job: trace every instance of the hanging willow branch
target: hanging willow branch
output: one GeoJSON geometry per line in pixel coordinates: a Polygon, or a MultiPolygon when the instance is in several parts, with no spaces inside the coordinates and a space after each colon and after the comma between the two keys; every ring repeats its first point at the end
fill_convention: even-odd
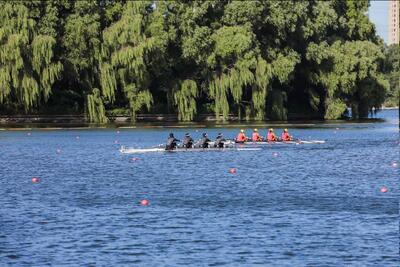
{"type": "Polygon", "coordinates": [[[253,84],[252,98],[255,114],[255,119],[259,120],[263,120],[265,117],[266,102],[267,94],[267,87],[272,75],[272,72],[270,67],[265,60],[260,57],[258,61],[256,69],[254,85],[253,84]]]}
{"type": "Polygon", "coordinates": [[[196,82],[192,80],[184,80],[180,86],[180,90],[174,91],[174,101],[178,108],[178,119],[182,121],[192,121],[197,111],[196,104],[196,98],[198,94],[198,91],[196,82]]]}
{"type": "Polygon", "coordinates": [[[92,93],[87,96],[87,107],[89,118],[88,118],[90,122],[101,123],[107,123],[108,119],[105,114],[105,108],[103,102],[101,98],[101,94],[99,89],[95,88],[92,93]]]}

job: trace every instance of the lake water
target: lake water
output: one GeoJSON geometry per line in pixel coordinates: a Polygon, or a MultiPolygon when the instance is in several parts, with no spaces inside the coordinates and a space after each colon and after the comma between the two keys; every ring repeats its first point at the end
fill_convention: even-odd
{"type": "Polygon", "coordinates": [[[147,147],[163,143],[171,130],[178,137],[189,131],[197,138],[205,130],[213,137],[219,131],[232,138],[239,130],[234,128],[186,129],[120,129],[66,130],[0,131],[0,266],[42,266],[46,265],[93,266],[241,266],[344,266],[399,266],[399,139],[398,110],[387,110],[377,114],[386,122],[325,124],[290,129],[293,136],[308,140],[326,140],[326,144],[310,145],[269,145],[258,151],[240,151],[184,153],[150,153],[138,155],[123,155],[118,152],[119,145],[147,147]],[[149,199],[150,205],[141,207],[138,202],[142,199],[149,199]],[[237,168],[237,174],[229,174],[229,168],[237,168]],[[40,183],[32,183],[32,177],[40,178],[40,183]],[[380,191],[383,186],[389,190],[385,193],[380,191]]]}

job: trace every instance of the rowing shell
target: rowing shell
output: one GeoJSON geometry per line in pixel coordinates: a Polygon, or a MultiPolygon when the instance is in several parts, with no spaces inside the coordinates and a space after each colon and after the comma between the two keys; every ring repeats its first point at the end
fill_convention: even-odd
{"type": "Polygon", "coordinates": [[[177,148],[173,150],[166,150],[163,148],[147,148],[143,149],[139,148],[129,148],[121,147],[120,152],[126,154],[142,153],[157,152],[193,152],[224,151],[254,151],[261,150],[261,148],[244,148],[236,147],[216,148],[188,148],[190,149],[184,148],[177,148]]]}
{"type": "MultiPolygon", "coordinates": [[[[326,142],[323,140],[318,140],[300,141],[302,140],[296,141],[284,141],[268,142],[264,141],[254,142],[249,141],[249,142],[236,143],[235,141],[228,140],[230,141],[225,142],[225,145],[235,145],[239,146],[244,145],[248,146],[249,145],[275,145],[294,144],[323,144],[326,142]]],[[[208,143],[212,146],[214,142],[213,142],[208,143]]]]}

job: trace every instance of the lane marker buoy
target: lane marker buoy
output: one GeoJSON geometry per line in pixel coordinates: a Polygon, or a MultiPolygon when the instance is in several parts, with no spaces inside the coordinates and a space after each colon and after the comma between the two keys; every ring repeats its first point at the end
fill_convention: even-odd
{"type": "Polygon", "coordinates": [[[39,178],[35,177],[34,177],[31,179],[32,183],[38,183],[40,181],[39,178]]]}
{"type": "Polygon", "coordinates": [[[235,168],[231,168],[230,170],[229,168],[229,173],[234,174],[238,173],[237,172],[237,169],[235,168]]]}
{"type": "Polygon", "coordinates": [[[277,151],[276,153],[275,151],[272,155],[274,156],[272,157],[277,157],[278,155],[277,151]]]}
{"type": "Polygon", "coordinates": [[[385,193],[388,192],[388,188],[384,186],[382,187],[381,187],[380,191],[381,193],[385,193]]]}
{"type": "Polygon", "coordinates": [[[145,206],[149,205],[151,203],[146,199],[144,199],[140,201],[140,205],[145,206]]]}

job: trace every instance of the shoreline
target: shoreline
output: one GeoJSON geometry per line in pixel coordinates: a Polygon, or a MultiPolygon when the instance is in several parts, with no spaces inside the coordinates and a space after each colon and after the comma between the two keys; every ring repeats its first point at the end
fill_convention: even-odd
{"type": "MultiPolygon", "coordinates": [[[[203,114],[198,116],[198,120],[191,122],[179,122],[176,114],[143,114],[137,116],[137,121],[134,123],[130,121],[130,117],[124,116],[119,116],[109,117],[110,123],[104,124],[88,123],[84,115],[0,115],[0,130],[30,130],[34,129],[53,130],[59,130],[68,129],[72,130],[87,129],[107,129],[116,128],[121,129],[152,128],[203,128],[210,127],[214,128],[255,127],[298,127],[312,127],[331,126],[339,124],[366,123],[382,122],[385,119],[377,118],[371,118],[356,120],[349,119],[333,120],[324,120],[316,118],[309,118],[298,116],[290,116],[293,118],[286,121],[273,121],[269,120],[259,121],[249,120],[251,121],[240,120],[235,116],[231,115],[226,122],[217,121],[215,116],[210,114],[203,114]]],[[[394,110],[399,108],[390,107],[386,107],[381,110],[394,110]]]]}

